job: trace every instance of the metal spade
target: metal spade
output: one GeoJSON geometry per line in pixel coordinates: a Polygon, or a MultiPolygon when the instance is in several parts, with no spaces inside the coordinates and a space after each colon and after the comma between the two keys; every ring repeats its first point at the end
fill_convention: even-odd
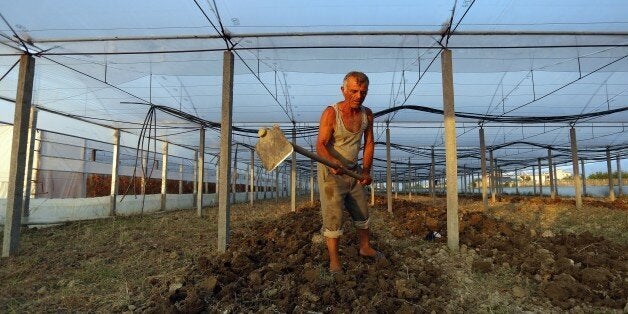
{"type": "MultiPolygon", "coordinates": [[[[328,160],[297,145],[290,142],[283,134],[278,125],[275,125],[271,128],[263,128],[258,131],[259,140],[255,147],[255,149],[261,161],[263,166],[267,171],[271,171],[287,158],[295,151],[300,154],[325,165],[329,167],[336,168],[334,164],[328,160]]],[[[364,178],[361,175],[353,171],[344,168],[344,174],[345,174],[360,180],[364,178]]]]}

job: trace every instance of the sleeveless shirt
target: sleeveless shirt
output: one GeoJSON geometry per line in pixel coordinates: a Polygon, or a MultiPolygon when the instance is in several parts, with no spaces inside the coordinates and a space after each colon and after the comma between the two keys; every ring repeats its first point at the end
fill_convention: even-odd
{"type": "Polygon", "coordinates": [[[361,109],[362,122],[360,128],[357,132],[350,132],[345,126],[337,103],[332,106],[335,112],[336,118],[332,144],[329,148],[330,154],[340,161],[347,169],[353,169],[357,164],[358,155],[361,145],[361,141],[364,132],[368,126],[368,118],[364,106],[361,109]]]}

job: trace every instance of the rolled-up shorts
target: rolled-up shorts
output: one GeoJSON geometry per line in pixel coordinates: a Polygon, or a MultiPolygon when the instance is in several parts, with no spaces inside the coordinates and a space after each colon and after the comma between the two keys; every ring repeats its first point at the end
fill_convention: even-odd
{"type": "MultiPolygon", "coordinates": [[[[358,180],[347,175],[335,175],[329,172],[328,168],[318,162],[317,167],[318,184],[320,196],[322,217],[323,223],[322,229],[324,237],[333,238],[337,238],[343,234],[342,223],[343,210],[347,210],[350,215],[354,225],[358,229],[368,229],[369,225],[369,212],[364,187],[358,181],[358,180]]],[[[360,173],[361,169],[358,166],[354,171],[360,173]]]]}

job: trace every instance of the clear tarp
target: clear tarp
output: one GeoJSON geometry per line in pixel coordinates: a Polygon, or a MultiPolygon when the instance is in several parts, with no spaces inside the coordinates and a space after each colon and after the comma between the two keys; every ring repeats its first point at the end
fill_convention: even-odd
{"type": "MultiPolygon", "coordinates": [[[[570,163],[569,129],[573,123],[581,156],[589,161],[604,159],[607,146],[616,155],[627,156],[628,138],[626,133],[628,94],[628,2],[618,0],[602,1],[342,1],[272,1],[76,1],[3,1],[0,11],[8,23],[0,23],[0,122],[12,123],[18,68],[15,64],[25,50],[36,55],[36,74],[33,102],[42,109],[38,124],[39,129],[76,134],[86,138],[111,143],[111,129],[92,126],[90,122],[139,134],[151,104],[166,106],[209,122],[220,122],[223,51],[228,48],[235,52],[233,119],[235,144],[254,145],[256,128],[280,124],[288,134],[293,125],[298,128],[298,145],[313,147],[318,121],[325,106],[341,100],[340,87],[343,75],[352,70],[366,71],[371,81],[365,105],[377,112],[400,106],[417,106],[443,110],[440,53],[445,46],[453,51],[455,111],[462,114],[457,119],[458,168],[479,169],[479,124],[485,129],[486,143],[506,171],[536,165],[538,158],[547,158],[547,147],[554,151],[556,163],[570,163]],[[527,118],[525,123],[491,121],[491,117],[527,118]],[[574,116],[556,123],[546,117],[574,116]]],[[[435,147],[439,173],[444,169],[443,115],[434,111],[403,109],[376,117],[376,171],[383,171],[385,156],[385,127],[391,126],[392,160],[406,165],[409,157],[422,176],[428,172],[430,148],[435,147]]],[[[154,132],[160,139],[189,148],[198,148],[199,124],[158,111],[154,132]]],[[[207,153],[216,155],[219,144],[218,128],[209,128],[206,137],[207,153]]],[[[308,162],[301,156],[302,171],[308,171],[308,162]]]]}

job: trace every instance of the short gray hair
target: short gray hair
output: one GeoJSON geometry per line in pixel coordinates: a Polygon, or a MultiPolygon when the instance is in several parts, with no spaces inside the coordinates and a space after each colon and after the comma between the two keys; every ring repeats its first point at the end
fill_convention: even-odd
{"type": "Polygon", "coordinates": [[[369,79],[367,75],[362,72],[356,71],[352,71],[348,73],[344,76],[343,83],[343,87],[346,87],[347,82],[349,78],[355,78],[358,84],[364,84],[369,85],[369,79]]]}

